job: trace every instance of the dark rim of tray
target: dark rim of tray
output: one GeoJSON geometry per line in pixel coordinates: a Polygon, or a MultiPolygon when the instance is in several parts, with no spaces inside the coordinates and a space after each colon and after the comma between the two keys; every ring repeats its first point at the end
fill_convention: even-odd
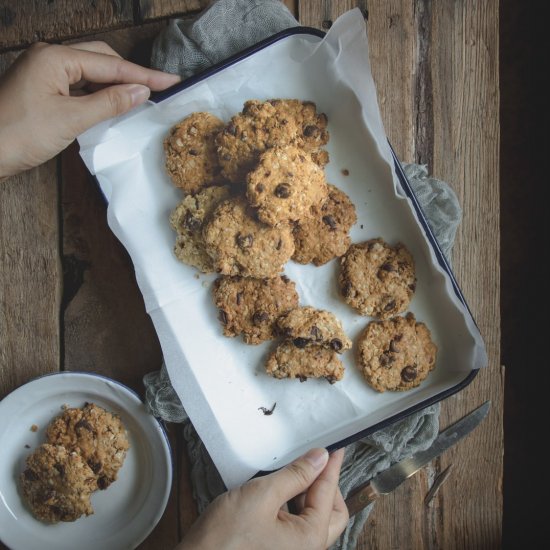
{"type": "MultiPolygon", "coordinates": [[[[277,33],[255,44],[200,73],[192,76],[173,86],[161,92],[156,92],[151,95],[150,101],[158,103],[178,93],[269,46],[285,38],[296,35],[312,35],[321,39],[325,38],[326,33],[315,28],[303,26],[295,26],[277,33]]],[[[439,264],[449,277],[457,297],[465,307],[473,322],[477,325],[448,263],[433,233],[418,201],[394,151],[390,143],[390,148],[393,156],[396,173],[403,190],[411,202],[439,264]]],[[[470,383],[478,373],[478,368],[468,373],[464,379],[454,386],[418,403],[413,406],[353,435],[343,439],[327,447],[329,452],[337,450],[407,417],[460,391],[470,383]]],[[[269,474],[269,471],[259,471],[254,477],[269,474]]]]}

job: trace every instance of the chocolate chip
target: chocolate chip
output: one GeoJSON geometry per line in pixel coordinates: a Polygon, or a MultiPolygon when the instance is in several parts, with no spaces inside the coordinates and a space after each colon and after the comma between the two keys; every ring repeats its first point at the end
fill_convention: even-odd
{"type": "Polygon", "coordinates": [[[237,305],[240,305],[242,300],[243,292],[241,291],[236,294],[236,301],[237,305]]]}
{"type": "Polygon", "coordinates": [[[200,220],[192,215],[190,212],[187,212],[184,219],[183,224],[184,227],[191,231],[196,231],[200,228],[202,224],[200,220]]]}
{"type": "Polygon", "coordinates": [[[301,383],[307,381],[307,377],[303,375],[298,375],[297,377],[301,383]]]}
{"type": "Polygon", "coordinates": [[[55,505],[50,505],[49,508],[50,510],[55,516],[60,517],[65,517],[65,515],[60,507],[55,505]]]}
{"type": "Polygon", "coordinates": [[[35,481],[39,478],[38,477],[33,470],[29,469],[27,469],[23,472],[24,478],[30,481],[35,481]]]}
{"type": "Polygon", "coordinates": [[[349,176],[349,172],[350,173],[348,169],[342,169],[341,172],[344,176],[349,176]]]}
{"type": "Polygon", "coordinates": [[[385,271],[390,272],[396,271],[396,269],[394,265],[389,262],[385,262],[381,267],[381,269],[385,271]]]}
{"type": "Polygon", "coordinates": [[[335,230],[337,228],[337,224],[336,221],[332,215],[326,215],[322,217],[322,220],[325,224],[329,226],[331,230],[335,230]]]}
{"type": "Polygon", "coordinates": [[[279,251],[281,249],[282,243],[282,239],[279,239],[279,240],[276,246],[276,250],[279,251]]]}
{"type": "Polygon", "coordinates": [[[83,429],[90,431],[93,431],[93,427],[91,426],[89,422],[84,419],[82,419],[74,425],[76,430],[83,429]]]}
{"type": "Polygon", "coordinates": [[[218,318],[223,325],[227,324],[228,320],[227,313],[223,310],[220,309],[218,318]]]}
{"type": "Polygon", "coordinates": [[[242,249],[246,249],[251,248],[254,242],[254,238],[252,234],[241,235],[239,232],[236,237],[236,241],[238,246],[242,249]]]}
{"type": "Polygon", "coordinates": [[[257,326],[269,320],[269,316],[268,313],[261,311],[257,311],[253,314],[252,318],[253,324],[257,326]]]}
{"type": "Polygon", "coordinates": [[[225,161],[230,161],[232,159],[232,155],[228,153],[224,153],[222,156],[222,159],[225,161]]]}
{"type": "Polygon", "coordinates": [[[387,353],[383,353],[379,358],[379,360],[380,366],[385,367],[389,367],[390,363],[394,361],[393,357],[387,353]]]}
{"type": "Polygon", "coordinates": [[[256,190],[260,193],[261,193],[265,190],[265,186],[261,183],[259,183],[258,185],[257,183],[256,190]]]}
{"type": "Polygon", "coordinates": [[[333,350],[338,352],[338,351],[342,350],[343,346],[343,344],[341,340],[337,338],[335,338],[330,341],[330,346],[333,350]]]}
{"type": "Polygon", "coordinates": [[[61,464],[55,464],[54,466],[55,468],[58,472],[61,478],[63,478],[65,475],[65,467],[61,464]]]}
{"type": "Polygon", "coordinates": [[[310,334],[316,339],[314,340],[321,340],[322,338],[322,333],[320,329],[316,326],[312,326],[310,330],[310,334]]]}
{"type": "Polygon", "coordinates": [[[105,476],[102,476],[98,478],[97,482],[98,488],[102,490],[106,489],[109,485],[110,484],[110,480],[105,476]]]}
{"type": "Polygon", "coordinates": [[[401,350],[400,349],[396,344],[396,340],[394,339],[390,342],[389,349],[390,351],[396,353],[397,353],[401,350]]]}
{"type": "Polygon", "coordinates": [[[285,126],[288,124],[288,120],[286,119],[282,119],[281,122],[282,125],[285,126]]]}
{"type": "Polygon", "coordinates": [[[392,310],[395,309],[396,304],[394,300],[392,300],[385,305],[383,309],[387,312],[392,310]]]}
{"type": "Polygon", "coordinates": [[[236,126],[232,123],[230,123],[227,127],[225,131],[230,134],[234,136],[235,136],[237,131],[236,126]]]}
{"type": "Polygon", "coordinates": [[[199,152],[198,151],[194,149],[191,149],[188,151],[190,155],[194,156],[198,156],[199,154],[199,152]]]}
{"type": "Polygon", "coordinates": [[[349,297],[351,295],[352,289],[352,284],[348,281],[349,282],[344,282],[341,288],[342,295],[345,297],[349,297]]]}
{"type": "Polygon", "coordinates": [[[291,281],[290,280],[287,276],[283,274],[283,275],[280,276],[282,281],[286,284],[287,284],[291,281]]]}
{"type": "Polygon", "coordinates": [[[302,349],[306,347],[309,342],[309,340],[304,338],[298,337],[299,338],[295,338],[293,341],[294,346],[300,349],[302,349]]]}
{"type": "Polygon", "coordinates": [[[286,183],[282,183],[276,186],[274,193],[277,198],[287,198],[291,195],[290,188],[286,183]]]}
{"type": "Polygon", "coordinates": [[[416,283],[412,283],[408,285],[408,287],[413,293],[416,289],[416,283]]]}
{"type": "Polygon", "coordinates": [[[312,137],[313,136],[319,132],[319,128],[313,125],[309,125],[305,127],[303,132],[304,136],[308,137],[312,137]]]}
{"type": "Polygon", "coordinates": [[[98,474],[101,470],[102,469],[102,465],[101,462],[95,462],[91,460],[89,461],[88,462],[88,466],[90,467],[94,474],[98,474]]]}
{"type": "Polygon", "coordinates": [[[402,378],[404,382],[410,382],[417,378],[417,369],[413,366],[408,365],[401,372],[401,378],[402,378]]]}

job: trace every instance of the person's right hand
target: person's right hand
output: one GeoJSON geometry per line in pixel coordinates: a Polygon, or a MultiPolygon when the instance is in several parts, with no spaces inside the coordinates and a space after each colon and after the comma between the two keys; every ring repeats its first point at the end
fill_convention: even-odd
{"type": "Polygon", "coordinates": [[[271,474],[251,480],[240,487],[219,496],[198,519],[176,550],[209,550],[213,549],[234,550],[323,550],[332,545],[347,525],[349,518],[348,511],[338,486],[339,474],[344,454],[343,449],[329,455],[325,449],[314,449],[284,468],[271,474]],[[284,509],[284,504],[297,496],[298,514],[292,514],[284,509]]]}

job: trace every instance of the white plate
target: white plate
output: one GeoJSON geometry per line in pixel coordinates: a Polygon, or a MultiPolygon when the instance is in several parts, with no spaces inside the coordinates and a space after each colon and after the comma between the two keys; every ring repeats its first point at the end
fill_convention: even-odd
{"type": "Polygon", "coordinates": [[[103,550],[133,549],[147,537],[161,518],[168,500],[172,478],[171,451],[165,432],[157,420],[147,412],[144,405],[135,393],[116,381],[95,374],[66,372],[44,376],[34,380],[15,390],[0,402],[0,539],[13,550],[56,549],[103,550]],[[18,491],[18,477],[25,467],[25,459],[36,447],[45,442],[45,430],[50,421],[62,411],[61,406],[79,407],[90,401],[119,415],[127,429],[131,446],[116,482],[104,491],[96,491],[91,498],[95,514],[71,522],[49,525],[36,520],[25,506],[18,491]],[[36,432],[31,431],[31,425],[39,426],[36,432]]]}

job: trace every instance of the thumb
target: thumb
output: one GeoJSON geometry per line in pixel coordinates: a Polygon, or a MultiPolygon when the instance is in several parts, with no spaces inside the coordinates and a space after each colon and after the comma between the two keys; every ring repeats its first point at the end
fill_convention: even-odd
{"type": "Polygon", "coordinates": [[[273,490],[272,494],[278,499],[280,506],[297,495],[307,490],[324,469],[328,461],[329,456],[327,450],[323,448],[314,448],[282,469],[270,475],[273,490]]]}
{"type": "Polygon", "coordinates": [[[79,134],[96,124],[104,120],[120,115],[145,102],[148,98],[150,94],[150,90],[147,86],[136,84],[122,84],[107,87],[88,95],[73,98],[75,105],[75,117],[77,121],[77,126],[76,131],[79,134]]]}

